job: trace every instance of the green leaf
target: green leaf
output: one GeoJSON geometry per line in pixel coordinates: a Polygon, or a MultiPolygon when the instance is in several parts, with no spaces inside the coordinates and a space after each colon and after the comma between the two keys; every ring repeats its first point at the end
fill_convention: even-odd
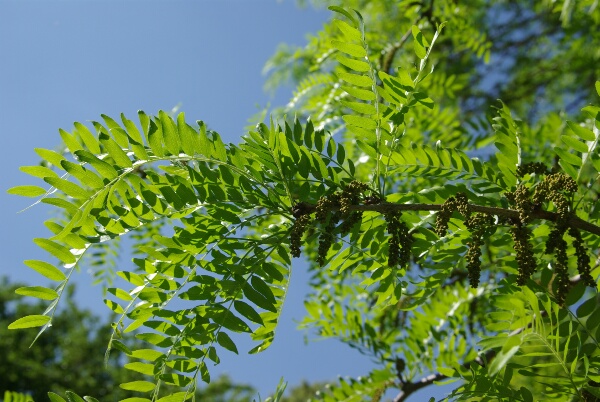
{"type": "Polygon", "coordinates": [[[368,76],[362,75],[345,73],[340,71],[335,74],[342,80],[350,84],[361,87],[371,87],[373,84],[372,80],[368,76]]]}
{"type": "MultiPolygon", "coordinates": [[[[590,130],[578,124],[571,121],[567,121],[567,123],[569,127],[574,133],[576,135],[581,139],[585,141],[593,141],[596,139],[594,133],[590,130]]],[[[587,152],[587,148],[586,150],[581,152],[587,152]]]]}
{"type": "Polygon", "coordinates": [[[352,22],[354,28],[358,26],[358,22],[357,21],[348,11],[341,7],[337,6],[329,6],[328,9],[334,12],[341,14],[347,18],[352,22]]]}
{"type": "Polygon", "coordinates": [[[37,238],[33,240],[37,245],[51,254],[57,258],[61,261],[66,264],[72,264],[76,262],[75,256],[65,247],[57,243],[47,239],[43,238],[37,238]]]}
{"type": "Polygon", "coordinates": [[[39,286],[30,286],[26,287],[21,287],[16,289],[15,292],[20,295],[33,297],[45,300],[53,300],[57,298],[59,294],[55,290],[39,286]]]}
{"type": "Polygon", "coordinates": [[[79,186],[67,180],[59,178],[51,177],[47,177],[43,179],[49,184],[72,198],[85,200],[90,198],[90,193],[79,186]]]}
{"type": "Polygon", "coordinates": [[[349,41],[353,41],[362,42],[362,37],[361,32],[344,21],[337,19],[332,20],[333,25],[337,27],[344,35],[349,41]]]}
{"type": "Polygon", "coordinates": [[[43,315],[29,315],[16,320],[10,324],[9,323],[8,329],[21,329],[26,328],[39,327],[43,326],[51,321],[51,317],[43,315]]]}
{"type": "Polygon", "coordinates": [[[577,167],[581,166],[581,158],[559,147],[555,147],[554,149],[555,153],[559,156],[561,160],[570,164],[577,167]]]}
{"type": "Polygon", "coordinates": [[[87,148],[91,153],[97,154],[101,153],[100,145],[94,134],[88,129],[88,127],[76,121],[74,124],[75,131],[80,137],[87,148]]]}
{"type": "Polygon", "coordinates": [[[132,350],[131,357],[134,358],[149,361],[154,361],[163,356],[164,355],[160,352],[156,350],[152,349],[138,349],[133,351],[132,350]]]}
{"type": "Polygon", "coordinates": [[[220,331],[217,336],[217,341],[220,345],[226,349],[235,353],[236,354],[238,354],[238,351],[236,345],[226,333],[222,331],[220,331]]]}
{"type": "Polygon", "coordinates": [[[111,165],[104,161],[87,151],[77,151],[76,155],[79,161],[89,163],[101,176],[110,180],[115,179],[118,175],[117,170],[111,165]]]}
{"type": "Polygon", "coordinates": [[[62,281],[66,279],[65,274],[61,270],[50,264],[46,262],[37,260],[27,260],[23,263],[42,275],[47,278],[54,281],[62,281]]]}
{"type": "Polygon", "coordinates": [[[579,152],[584,153],[588,152],[588,148],[586,144],[583,142],[573,137],[567,136],[561,136],[561,141],[571,148],[572,149],[579,152]]]}
{"type": "Polygon", "coordinates": [[[71,391],[66,391],[65,393],[69,402],[85,402],[84,399],[75,393],[71,391]]]}
{"type": "Polygon", "coordinates": [[[126,363],[124,366],[126,369],[143,374],[151,376],[155,375],[154,374],[154,364],[143,363],[139,362],[132,362],[130,363],[126,363]]]}
{"type": "Polygon", "coordinates": [[[163,397],[157,400],[157,402],[182,402],[188,399],[192,398],[193,394],[189,392],[177,392],[179,393],[174,393],[163,397]]]}
{"type": "Polygon", "coordinates": [[[132,168],[132,163],[126,152],[119,145],[118,143],[109,136],[105,134],[101,133],[99,137],[100,142],[104,147],[108,153],[113,159],[117,166],[121,168],[132,168]]]}
{"type": "Polygon", "coordinates": [[[234,307],[241,315],[250,320],[261,325],[265,325],[260,315],[256,311],[253,307],[241,300],[235,300],[234,303],[234,307]]]}
{"type": "Polygon", "coordinates": [[[345,106],[355,111],[356,112],[369,115],[373,115],[377,112],[374,106],[368,103],[356,102],[351,102],[343,100],[341,100],[341,103],[345,106]]]}
{"type": "Polygon", "coordinates": [[[171,384],[180,387],[184,387],[189,384],[192,380],[192,379],[183,375],[174,373],[169,373],[167,374],[161,374],[159,378],[163,381],[169,384],[171,384]]]}
{"type": "Polygon", "coordinates": [[[103,299],[104,303],[114,312],[117,314],[122,314],[125,312],[121,306],[117,303],[113,301],[108,299],[103,299]]]}
{"type": "Polygon", "coordinates": [[[30,185],[23,185],[19,186],[16,186],[9,189],[7,191],[8,194],[23,196],[28,197],[38,197],[46,193],[45,189],[38,186],[30,185]]]}
{"type": "Polygon", "coordinates": [[[60,154],[54,151],[41,148],[35,148],[34,150],[43,160],[48,162],[53,165],[59,167],[62,160],[66,159],[60,154]]]}
{"type": "Polygon", "coordinates": [[[185,122],[185,116],[183,112],[178,114],[177,119],[177,132],[179,133],[181,146],[184,153],[192,156],[196,154],[205,154],[207,150],[203,150],[199,141],[199,137],[194,129],[185,122]]]}
{"type": "Polygon", "coordinates": [[[159,113],[159,119],[162,126],[162,131],[165,145],[170,154],[175,155],[179,155],[181,147],[179,136],[176,125],[172,118],[168,114],[161,110],[159,113]]]}
{"type": "Polygon", "coordinates": [[[348,93],[350,95],[358,99],[368,101],[374,101],[376,97],[375,98],[375,94],[371,91],[347,86],[342,86],[341,89],[348,93]]]}
{"type": "Polygon", "coordinates": [[[48,168],[44,166],[37,165],[35,166],[23,166],[18,169],[23,172],[32,176],[40,178],[49,177],[59,177],[53,170],[48,168]]]}
{"type": "Polygon", "coordinates": [[[414,40],[414,51],[418,58],[423,59],[426,57],[427,51],[426,52],[427,42],[421,32],[417,26],[413,25],[412,28],[412,33],[414,40]]]}
{"type": "Polygon", "coordinates": [[[362,117],[353,115],[344,115],[343,120],[348,124],[367,129],[369,129],[373,130],[377,128],[377,122],[369,118],[362,117]]]}
{"type": "Polygon", "coordinates": [[[66,400],[57,394],[52,392],[48,392],[48,396],[51,402],[66,402],[66,400]]]}
{"type": "Polygon", "coordinates": [[[368,63],[364,61],[360,60],[352,59],[344,56],[340,54],[336,55],[336,60],[341,64],[356,72],[366,72],[370,71],[370,67],[368,63]]]}
{"type": "Polygon", "coordinates": [[[132,398],[128,398],[118,401],[121,402],[152,402],[151,400],[147,398],[135,397],[130,397],[132,398]]]}
{"type": "Polygon", "coordinates": [[[520,348],[521,344],[521,339],[518,335],[507,338],[500,352],[496,356],[490,365],[488,371],[490,376],[494,376],[502,369],[503,369],[508,362],[520,348]]]}

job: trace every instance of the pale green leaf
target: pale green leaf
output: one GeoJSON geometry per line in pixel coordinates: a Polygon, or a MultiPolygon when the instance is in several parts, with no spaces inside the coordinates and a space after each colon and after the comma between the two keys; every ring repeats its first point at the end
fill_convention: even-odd
{"type": "Polygon", "coordinates": [[[44,315],[29,315],[16,320],[10,324],[9,323],[8,329],[21,329],[26,328],[39,327],[43,326],[51,321],[51,317],[44,315]]]}
{"type": "Polygon", "coordinates": [[[69,249],[57,243],[47,239],[43,238],[37,238],[33,240],[37,245],[51,254],[57,258],[61,261],[66,264],[73,264],[76,260],[75,256],[71,253],[69,249]]]}
{"type": "Polygon", "coordinates": [[[57,298],[59,294],[55,290],[39,286],[30,286],[26,287],[21,287],[16,289],[14,293],[25,296],[33,297],[45,300],[53,300],[57,298]]]}
{"type": "Polygon", "coordinates": [[[7,191],[8,194],[23,196],[28,197],[38,197],[46,193],[45,189],[38,186],[30,185],[19,185],[21,186],[16,186],[9,189],[7,191]]]}
{"type": "Polygon", "coordinates": [[[62,281],[66,279],[65,274],[61,270],[50,264],[46,262],[37,260],[27,260],[23,263],[42,275],[47,278],[54,281],[62,281]]]}

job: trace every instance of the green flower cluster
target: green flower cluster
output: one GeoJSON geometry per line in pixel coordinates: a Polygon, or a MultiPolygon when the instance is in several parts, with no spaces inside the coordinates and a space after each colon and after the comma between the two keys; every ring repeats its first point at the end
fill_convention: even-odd
{"type": "Polygon", "coordinates": [[[531,230],[520,222],[516,222],[511,227],[511,233],[515,246],[516,258],[518,265],[518,269],[519,273],[517,279],[517,284],[522,287],[536,270],[537,266],[537,262],[534,256],[533,248],[530,242],[531,234],[531,230]]]}
{"type": "Polygon", "coordinates": [[[556,289],[556,297],[559,304],[563,305],[570,287],[569,280],[568,269],[567,244],[563,237],[564,232],[556,226],[549,234],[546,244],[546,253],[550,254],[554,252],[555,258],[553,265],[555,273],[556,289]]]}
{"type": "Polygon", "coordinates": [[[455,197],[449,197],[443,204],[441,208],[436,217],[435,230],[436,234],[440,237],[444,237],[446,235],[448,228],[448,223],[453,213],[453,212],[457,210],[457,201],[455,197]]]}
{"type": "Polygon", "coordinates": [[[548,237],[545,250],[546,254],[554,254],[555,258],[553,265],[555,273],[556,296],[559,303],[563,304],[570,287],[568,268],[567,242],[563,239],[567,231],[574,240],[573,245],[577,259],[578,271],[586,286],[597,287],[590,273],[590,259],[578,229],[568,227],[568,221],[571,214],[570,201],[569,197],[577,191],[577,184],[571,177],[563,173],[555,173],[549,174],[549,170],[541,163],[531,163],[519,167],[516,173],[520,176],[533,173],[540,175],[546,175],[542,181],[533,186],[533,195],[531,189],[522,182],[514,192],[505,194],[510,203],[519,211],[519,219],[511,219],[511,232],[515,245],[516,257],[519,268],[518,285],[524,285],[527,280],[536,271],[537,265],[530,242],[531,232],[526,226],[531,220],[532,213],[541,208],[544,202],[549,201],[554,205],[557,217],[555,224],[548,237]]]}
{"type": "Polygon", "coordinates": [[[310,214],[304,214],[297,217],[292,227],[290,235],[290,245],[291,253],[293,257],[299,257],[301,253],[301,249],[302,237],[311,220],[310,214]]]}
{"type": "Polygon", "coordinates": [[[323,228],[319,236],[319,244],[317,256],[317,261],[320,267],[321,266],[325,265],[327,254],[333,243],[334,238],[333,231],[340,218],[340,214],[337,212],[333,212],[335,213],[330,214],[327,224],[323,228]]]}
{"type": "Polygon", "coordinates": [[[405,266],[410,262],[411,250],[413,239],[405,222],[400,220],[402,214],[400,211],[387,213],[384,216],[387,223],[387,230],[390,235],[390,238],[388,242],[388,266],[393,267],[398,265],[405,266]]]}
{"type": "Polygon", "coordinates": [[[292,256],[299,257],[301,252],[302,237],[310,225],[313,211],[315,215],[314,222],[322,227],[319,237],[319,245],[317,255],[317,262],[322,266],[325,262],[327,254],[335,238],[335,233],[346,234],[356,225],[361,223],[363,215],[361,211],[352,211],[352,207],[365,202],[368,198],[371,202],[379,197],[374,196],[364,197],[364,193],[369,190],[368,185],[357,181],[353,181],[344,187],[342,191],[327,195],[320,198],[314,207],[305,203],[298,203],[292,210],[295,220],[290,233],[290,244],[292,256]],[[341,221],[340,225],[336,226],[341,221]]]}
{"type": "Polygon", "coordinates": [[[526,164],[518,166],[516,172],[517,176],[523,177],[527,174],[548,175],[549,171],[547,167],[544,163],[540,162],[531,162],[526,164]]]}
{"type": "Polygon", "coordinates": [[[590,259],[580,233],[577,229],[573,228],[569,228],[568,234],[573,238],[573,246],[575,249],[575,253],[577,260],[577,266],[581,279],[586,285],[594,288],[597,286],[591,274],[590,259]]]}
{"type": "Polygon", "coordinates": [[[471,287],[476,288],[479,284],[481,269],[481,248],[484,242],[486,230],[494,224],[494,220],[492,215],[484,213],[471,214],[467,196],[463,193],[457,193],[456,195],[447,199],[442,206],[441,210],[436,217],[436,224],[435,231],[440,237],[445,236],[448,229],[448,223],[453,212],[457,211],[465,217],[465,223],[471,234],[471,239],[467,242],[468,250],[465,256],[469,280],[471,287]]]}

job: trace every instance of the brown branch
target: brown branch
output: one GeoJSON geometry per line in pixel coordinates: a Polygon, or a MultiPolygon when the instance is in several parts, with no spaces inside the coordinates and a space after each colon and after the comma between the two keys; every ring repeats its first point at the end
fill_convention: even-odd
{"type": "MultiPolygon", "coordinates": [[[[442,204],[426,204],[422,203],[410,204],[399,204],[383,202],[378,204],[364,205],[354,205],[350,206],[350,211],[373,211],[385,214],[398,211],[440,211],[442,208],[442,204]]],[[[469,203],[470,211],[485,213],[509,219],[519,219],[519,212],[515,210],[498,207],[482,206],[469,203]]],[[[600,236],[600,227],[584,220],[573,214],[567,219],[567,226],[578,229],[600,236]]],[[[534,219],[541,219],[556,222],[559,218],[556,213],[542,210],[537,210],[532,212],[530,216],[534,219]]],[[[300,215],[314,212],[316,205],[308,203],[299,203],[296,207],[300,215]]]]}
{"type": "Polygon", "coordinates": [[[386,53],[382,53],[380,61],[381,71],[388,73],[390,73],[390,69],[394,58],[396,53],[404,44],[410,36],[413,30],[410,27],[405,34],[401,38],[398,42],[394,43],[386,53]]]}
{"type": "MultiPolygon", "coordinates": [[[[440,373],[435,373],[422,378],[415,382],[403,382],[402,390],[393,400],[393,402],[403,402],[413,393],[436,382],[449,378],[445,375],[440,373]]],[[[476,363],[483,367],[492,359],[495,357],[496,353],[494,350],[489,350],[484,354],[483,358],[479,356],[473,360],[462,365],[464,368],[469,369],[472,364],[476,363]]]]}

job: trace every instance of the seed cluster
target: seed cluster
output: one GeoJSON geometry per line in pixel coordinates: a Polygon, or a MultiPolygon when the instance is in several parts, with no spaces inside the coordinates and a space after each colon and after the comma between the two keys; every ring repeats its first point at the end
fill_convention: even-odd
{"type": "Polygon", "coordinates": [[[402,214],[400,211],[387,213],[384,216],[387,223],[387,230],[390,235],[388,243],[388,266],[393,267],[398,265],[405,266],[410,262],[410,253],[413,239],[405,222],[401,221],[400,218],[402,214]]]}

